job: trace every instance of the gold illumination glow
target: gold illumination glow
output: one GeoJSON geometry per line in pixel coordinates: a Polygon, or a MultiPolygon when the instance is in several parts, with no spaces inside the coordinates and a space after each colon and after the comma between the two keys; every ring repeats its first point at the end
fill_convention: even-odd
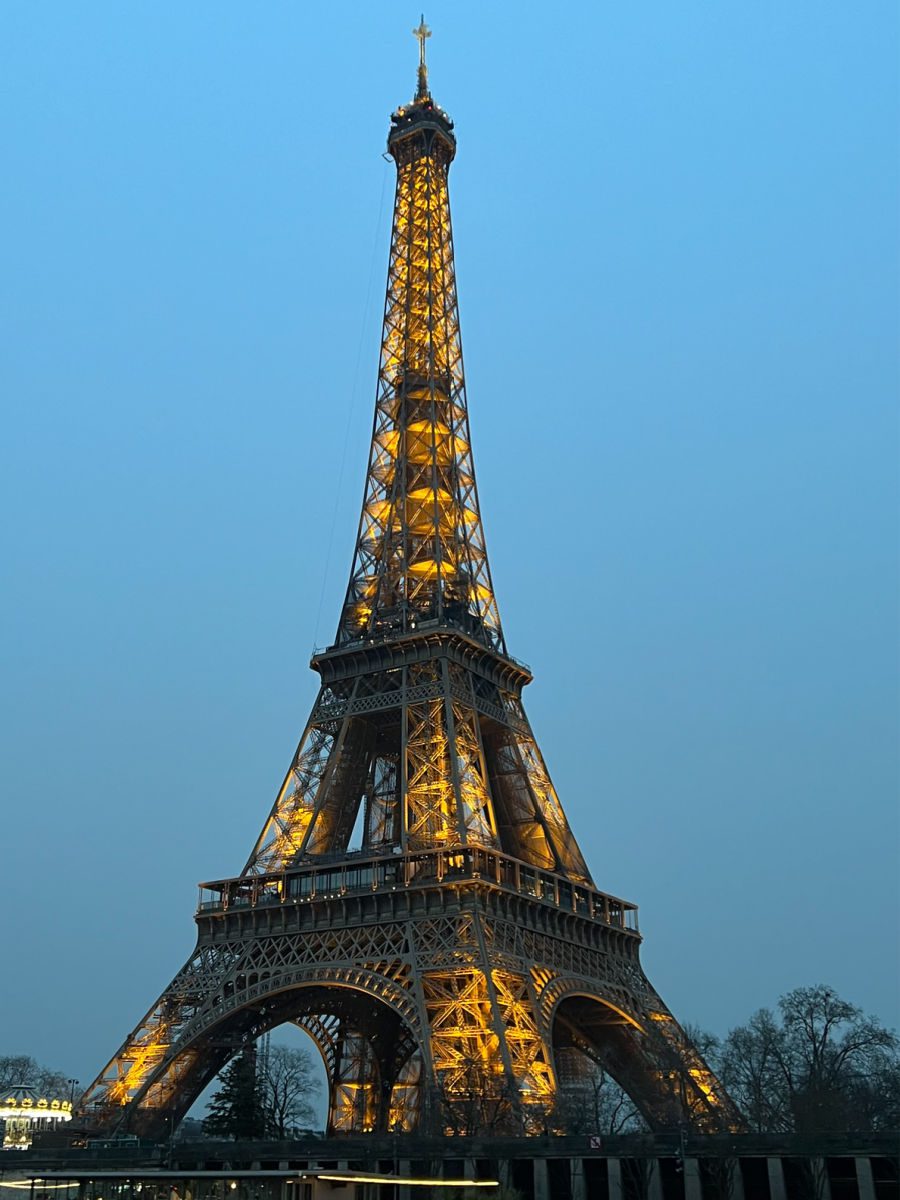
{"type": "Polygon", "coordinates": [[[49,1101],[44,1098],[33,1100],[27,1097],[20,1099],[9,1097],[0,1102],[0,1119],[14,1119],[22,1117],[33,1120],[48,1118],[55,1120],[70,1120],[72,1106],[70,1102],[55,1100],[49,1101]]]}
{"type": "Polygon", "coordinates": [[[473,1085],[473,1065],[480,1074],[475,1086],[484,1088],[489,1077],[504,1078],[507,1070],[497,1029],[501,1029],[511,1072],[519,1087],[522,1100],[526,1105],[549,1101],[555,1092],[555,1082],[547,1050],[540,1035],[527,979],[509,972],[493,971],[489,980],[482,971],[429,972],[424,981],[435,1070],[449,1098],[464,1097],[473,1085]]]}
{"type": "Polygon", "coordinates": [[[161,1017],[152,1024],[143,1041],[133,1043],[122,1057],[121,1062],[122,1073],[109,1089],[108,1095],[111,1101],[123,1106],[127,1104],[156,1066],[158,1066],[169,1047],[169,1042],[165,1038],[167,1030],[166,1022],[161,1017]]]}
{"type": "MultiPolygon", "coordinates": [[[[412,847],[428,848],[455,838],[454,801],[449,758],[448,739],[444,719],[444,705],[439,697],[409,707],[407,742],[407,816],[409,842],[412,847]]],[[[416,674],[416,679],[427,677],[433,664],[425,664],[416,674]]]]}
{"type": "Polygon", "coordinates": [[[447,179],[450,154],[441,139],[396,153],[398,170],[376,418],[355,561],[338,640],[352,638],[376,625],[382,612],[406,613],[404,620],[437,615],[443,603],[460,604],[474,614],[491,637],[500,640],[499,620],[489,575],[474,480],[463,379],[447,179]]]}
{"type": "Polygon", "coordinates": [[[49,1190],[71,1189],[79,1186],[78,1181],[70,1182],[50,1182],[28,1179],[30,1180],[14,1180],[10,1181],[0,1180],[0,1187],[18,1190],[30,1190],[35,1189],[41,1192],[49,1190]]]}
{"type": "MultiPolygon", "coordinates": [[[[267,821],[240,879],[208,885],[216,900],[200,905],[201,938],[194,956],[86,1093],[81,1109],[109,1125],[112,1106],[138,1108],[133,1128],[150,1127],[187,1094],[224,1019],[285,987],[356,988],[367,1004],[293,1014],[322,1050],[331,1087],[331,1132],[413,1131],[433,1092],[450,1105],[449,1127],[475,1093],[511,1105],[527,1132],[544,1129],[557,1086],[549,1044],[554,1008],[577,980],[603,978],[601,946],[565,929],[592,920],[624,926],[627,904],[595,892],[519,698],[530,673],[507,655],[487,558],[475,480],[463,369],[447,178],[455,146],[451,125],[427,97],[423,24],[418,97],[392,131],[389,146],[398,167],[373,435],[351,576],[334,645],[313,655],[322,689],[267,821]],[[345,855],[359,813],[364,829],[362,857],[345,855]],[[497,899],[496,907],[467,908],[474,884],[497,899]],[[394,1011],[389,1025],[371,1016],[379,1003],[394,1011]],[[245,922],[237,907],[260,908],[245,922]],[[531,906],[533,928],[519,911],[531,906]]],[[[671,1094],[683,1088],[696,1127],[728,1098],[668,1013],[655,1011],[645,1030],[618,1008],[632,1043],[662,1048],[653,1067],[671,1094]]],[[[497,1181],[398,1178],[400,1185],[459,1188],[498,1187],[497,1181]]],[[[615,966],[616,992],[638,994],[641,976],[636,964],[615,966]]],[[[337,1173],[317,1177],[340,1182],[391,1182],[391,1176],[337,1173]]],[[[634,1003],[643,1020],[646,993],[634,1003]]]]}

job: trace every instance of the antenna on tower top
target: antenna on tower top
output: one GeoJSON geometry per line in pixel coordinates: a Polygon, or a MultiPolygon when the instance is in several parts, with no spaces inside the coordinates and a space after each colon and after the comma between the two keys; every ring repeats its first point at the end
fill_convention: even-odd
{"type": "Polygon", "coordinates": [[[412,32],[419,42],[418,85],[415,100],[422,100],[429,96],[426,61],[425,56],[425,40],[431,36],[431,30],[425,25],[423,13],[420,17],[420,24],[412,32]]]}

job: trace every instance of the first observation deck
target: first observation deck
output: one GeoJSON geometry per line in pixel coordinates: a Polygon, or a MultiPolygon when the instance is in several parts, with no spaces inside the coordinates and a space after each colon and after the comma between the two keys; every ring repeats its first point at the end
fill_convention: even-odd
{"type": "Polygon", "coordinates": [[[370,893],[393,893],[426,889],[480,887],[520,896],[639,938],[637,905],[619,898],[573,882],[552,872],[542,870],[494,850],[471,846],[406,853],[387,852],[376,855],[350,852],[338,855],[324,855],[277,873],[248,876],[200,884],[199,917],[274,906],[298,906],[370,893]]]}

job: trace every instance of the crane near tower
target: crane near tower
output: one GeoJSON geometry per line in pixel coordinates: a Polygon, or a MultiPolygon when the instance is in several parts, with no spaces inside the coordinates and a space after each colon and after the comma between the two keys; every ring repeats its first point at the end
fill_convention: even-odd
{"type": "Polygon", "coordinates": [[[310,661],[322,683],[300,743],[245,867],[238,876],[201,885],[196,950],[79,1101],[80,1115],[95,1126],[152,1136],[172,1127],[228,1059],[281,1023],[293,1022],[308,1033],[321,1051],[328,1077],[330,1132],[450,1130],[475,1096],[503,1111],[505,1127],[527,1133],[548,1128],[560,1075],[599,1064],[629,1093],[652,1128],[711,1130],[739,1125],[736,1109],[641,970],[636,906],[597,889],[564,813],[521,701],[532,674],[507,651],[487,556],[473,463],[460,333],[448,185],[456,144],[453,123],[430,95],[422,20],[416,95],[392,114],[387,146],[397,174],[373,431],[355,553],[334,641],[310,661]],[[349,849],[354,827],[362,828],[362,848],[349,849]]]}

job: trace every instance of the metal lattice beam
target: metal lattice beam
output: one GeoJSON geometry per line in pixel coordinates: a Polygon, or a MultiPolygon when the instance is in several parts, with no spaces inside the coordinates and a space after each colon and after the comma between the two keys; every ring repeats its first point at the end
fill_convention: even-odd
{"type": "Polygon", "coordinates": [[[581,1053],[601,1062],[628,1089],[654,1127],[685,1123],[697,1129],[735,1126],[740,1121],[730,1101],[647,980],[640,965],[635,906],[596,891],[524,711],[520,694],[532,675],[507,653],[489,567],[474,472],[460,334],[448,184],[456,144],[452,123],[431,99],[422,59],[416,100],[394,112],[388,145],[397,176],[372,439],[352,570],[334,644],[312,658],[323,683],[295,755],[241,877],[203,885],[197,950],[84,1094],[81,1113],[99,1127],[155,1132],[180,1116],[229,1056],[287,1019],[304,1028],[320,1048],[329,1078],[331,1131],[456,1129],[487,1121],[526,1131],[543,1128],[558,1086],[553,1054],[581,1053]],[[363,845],[354,853],[348,842],[362,810],[363,845]]]}

